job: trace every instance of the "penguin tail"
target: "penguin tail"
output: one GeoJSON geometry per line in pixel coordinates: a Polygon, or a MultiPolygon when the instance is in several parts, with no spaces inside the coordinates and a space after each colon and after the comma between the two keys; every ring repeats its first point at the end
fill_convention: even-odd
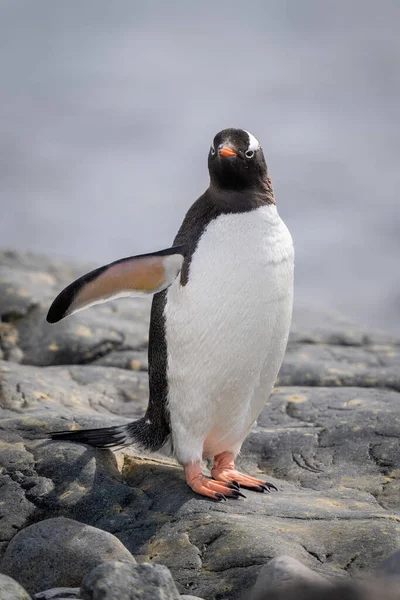
{"type": "Polygon", "coordinates": [[[168,437],[169,431],[165,430],[163,431],[151,424],[145,416],[137,421],[122,425],[103,428],[53,432],[49,434],[50,439],[59,441],[62,440],[83,443],[100,449],[115,448],[120,448],[134,444],[140,447],[154,452],[160,449],[163,445],[168,437]]]}

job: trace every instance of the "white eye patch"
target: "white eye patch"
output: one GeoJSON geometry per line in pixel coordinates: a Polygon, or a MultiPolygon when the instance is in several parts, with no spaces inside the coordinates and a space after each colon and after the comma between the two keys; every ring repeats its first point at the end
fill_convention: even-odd
{"type": "Polygon", "coordinates": [[[258,140],[249,132],[245,130],[244,130],[247,134],[249,138],[249,140],[248,151],[253,152],[255,152],[260,146],[260,144],[258,140]]]}

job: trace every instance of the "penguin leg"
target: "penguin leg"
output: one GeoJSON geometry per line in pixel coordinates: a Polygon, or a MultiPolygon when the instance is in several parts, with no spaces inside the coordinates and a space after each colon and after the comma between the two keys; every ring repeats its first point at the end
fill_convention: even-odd
{"type": "Polygon", "coordinates": [[[237,484],[246,488],[262,492],[267,491],[268,493],[272,489],[277,491],[277,488],[272,484],[245,474],[241,473],[235,469],[234,460],[235,456],[233,452],[225,451],[214,457],[214,464],[211,473],[214,480],[227,483],[237,484]]]}
{"type": "Polygon", "coordinates": [[[231,482],[222,482],[214,481],[204,476],[201,469],[200,461],[195,461],[197,462],[184,465],[186,481],[193,491],[201,495],[209,497],[219,501],[225,500],[229,497],[237,498],[244,495],[239,490],[237,485],[231,482]]]}

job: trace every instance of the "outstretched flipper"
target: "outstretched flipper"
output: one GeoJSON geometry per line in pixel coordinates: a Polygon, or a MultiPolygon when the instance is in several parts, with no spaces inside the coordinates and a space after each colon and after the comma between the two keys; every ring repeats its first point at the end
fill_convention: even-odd
{"type": "Polygon", "coordinates": [[[48,312],[46,320],[50,323],[55,323],[67,316],[91,306],[121,297],[147,295],[162,291],[172,284],[181,270],[184,258],[183,246],[178,246],[152,253],[121,259],[92,271],[73,282],[60,293],[53,302],[48,312]]]}

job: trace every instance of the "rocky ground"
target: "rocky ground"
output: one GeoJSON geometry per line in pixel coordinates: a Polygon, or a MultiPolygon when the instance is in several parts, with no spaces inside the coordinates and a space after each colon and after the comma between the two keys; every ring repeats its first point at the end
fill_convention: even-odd
{"type": "MultiPolygon", "coordinates": [[[[140,456],[128,449],[114,454],[77,444],[47,441],[44,436],[51,431],[82,426],[102,426],[120,423],[142,415],[147,402],[147,344],[149,303],[141,300],[124,300],[92,308],[50,327],[44,319],[50,302],[64,285],[88,269],[31,255],[3,252],[0,261],[0,571],[18,581],[31,595],[57,586],[74,588],[84,598],[97,598],[94,583],[102,578],[88,576],[99,565],[116,580],[115,569],[131,569],[121,578],[131,582],[150,578],[153,586],[166,585],[165,599],[187,594],[211,600],[250,598],[259,575],[271,559],[286,554],[328,581],[362,579],[400,546],[400,341],[388,334],[374,333],[355,326],[340,317],[308,310],[296,311],[288,350],[276,387],[244,447],[239,466],[246,472],[263,476],[278,487],[278,493],[264,494],[246,492],[247,498],[218,504],[193,494],[185,484],[182,469],[173,462],[157,456],[140,456]]],[[[129,598],[158,598],[154,596],[125,596],[129,598]]]]}

